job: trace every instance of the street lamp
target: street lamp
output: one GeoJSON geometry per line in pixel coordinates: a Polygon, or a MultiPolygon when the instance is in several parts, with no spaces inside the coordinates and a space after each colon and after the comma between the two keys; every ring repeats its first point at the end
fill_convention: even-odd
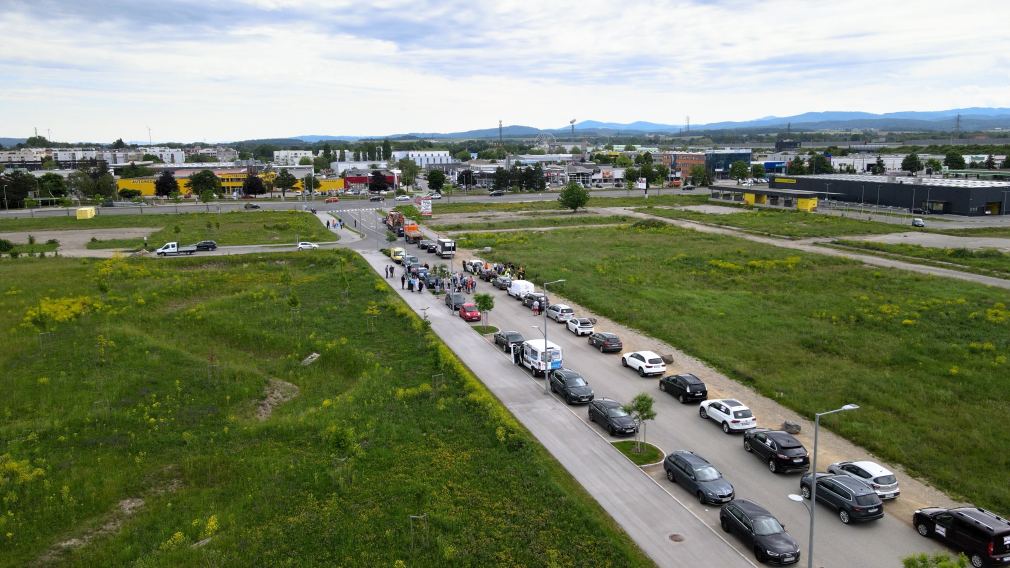
{"type": "MultiPolygon", "coordinates": [[[[551,358],[549,349],[547,345],[547,315],[548,285],[565,282],[565,279],[559,279],[551,282],[546,282],[543,284],[544,292],[544,306],[542,306],[544,317],[544,326],[543,331],[545,343],[544,350],[549,362],[551,358]]],[[[549,388],[546,371],[546,364],[545,366],[545,394],[549,394],[549,388]]]]}
{"type": "MultiPolygon", "coordinates": [[[[813,568],[814,530],[815,525],[814,504],[816,502],[817,480],[817,455],[818,443],[819,423],[821,416],[846,411],[855,410],[860,407],[855,404],[847,404],[837,409],[815,414],[815,423],[813,452],[811,468],[811,486],[810,505],[808,508],[810,514],[808,552],[808,568],[813,568]]],[[[793,495],[790,495],[790,499],[793,499],[793,495]]]]}

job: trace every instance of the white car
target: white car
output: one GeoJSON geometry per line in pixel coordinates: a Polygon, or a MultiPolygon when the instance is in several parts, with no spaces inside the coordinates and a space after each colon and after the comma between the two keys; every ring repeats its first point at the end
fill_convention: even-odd
{"type": "Polygon", "coordinates": [[[751,410],[741,402],[733,399],[714,399],[701,402],[699,409],[699,416],[704,419],[710,419],[720,424],[725,434],[756,428],[756,420],[751,410]]]}
{"type": "Polygon", "coordinates": [[[574,310],[569,306],[565,304],[553,304],[547,308],[545,316],[559,323],[568,321],[574,317],[574,310]]]}
{"type": "Polygon", "coordinates": [[[592,320],[588,318],[578,318],[572,317],[566,321],[567,329],[578,336],[591,335],[594,330],[594,324],[592,320]]]}
{"type": "Polygon", "coordinates": [[[846,461],[830,464],[827,469],[828,473],[853,477],[869,485],[877,494],[880,499],[894,499],[900,495],[900,491],[897,480],[893,473],[875,462],[867,461],[846,461]]]}
{"type": "Polygon", "coordinates": [[[636,370],[640,376],[655,375],[660,375],[666,373],[666,367],[662,358],[656,353],[649,351],[637,351],[622,355],[622,365],[636,370]]]}
{"type": "Polygon", "coordinates": [[[406,202],[411,200],[410,196],[404,195],[397,195],[394,200],[398,202],[406,202]]]}
{"type": "Polygon", "coordinates": [[[442,197],[441,193],[439,193],[433,192],[428,194],[424,197],[427,197],[431,199],[436,199],[434,200],[442,199],[442,197]]]}
{"type": "Polygon", "coordinates": [[[311,242],[299,242],[297,245],[297,251],[316,249],[320,246],[311,242]]]}

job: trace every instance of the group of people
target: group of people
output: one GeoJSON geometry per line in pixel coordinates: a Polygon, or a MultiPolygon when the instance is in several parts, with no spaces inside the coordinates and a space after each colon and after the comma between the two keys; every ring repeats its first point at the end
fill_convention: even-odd
{"type": "MultiPolygon", "coordinates": [[[[509,279],[518,280],[524,279],[525,275],[525,268],[522,266],[517,266],[512,263],[493,263],[485,262],[481,268],[485,271],[492,270],[496,275],[509,277],[509,279]]],[[[479,272],[478,270],[474,269],[473,272],[479,272]]]]}
{"type": "Polygon", "coordinates": [[[342,228],[342,219],[338,218],[335,220],[326,220],[326,228],[329,229],[338,229],[338,230],[342,228]]]}

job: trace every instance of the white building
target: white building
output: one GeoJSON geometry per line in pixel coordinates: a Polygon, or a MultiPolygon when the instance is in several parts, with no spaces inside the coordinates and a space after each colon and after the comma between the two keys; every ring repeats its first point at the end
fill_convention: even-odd
{"type": "Polygon", "coordinates": [[[334,172],[338,176],[346,170],[362,170],[389,169],[388,165],[386,161],[335,161],[330,163],[330,167],[334,172]]]}
{"type": "Polygon", "coordinates": [[[442,165],[451,163],[453,159],[448,150],[427,150],[425,151],[392,151],[392,158],[394,162],[406,158],[411,160],[420,167],[425,168],[434,165],[442,165]]]}
{"type": "Polygon", "coordinates": [[[308,150],[278,150],[273,152],[273,163],[276,165],[298,165],[302,158],[314,159],[315,156],[313,152],[308,150]]]}
{"type": "Polygon", "coordinates": [[[153,155],[157,157],[165,163],[184,163],[186,157],[185,152],[181,149],[176,149],[165,147],[142,147],[138,149],[142,155],[147,154],[153,155]]]}

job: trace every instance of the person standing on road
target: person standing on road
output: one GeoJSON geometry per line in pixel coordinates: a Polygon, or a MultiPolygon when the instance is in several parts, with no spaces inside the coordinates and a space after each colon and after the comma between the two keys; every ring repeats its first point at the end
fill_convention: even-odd
{"type": "Polygon", "coordinates": [[[532,308],[532,312],[534,316],[538,316],[539,314],[540,304],[538,300],[533,302],[532,308]]]}
{"type": "Polygon", "coordinates": [[[418,293],[419,293],[423,292],[424,286],[424,282],[423,280],[419,280],[418,283],[418,293]]]}
{"type": "Polygon", "coordinates": [[[520,362],[521,349],[520,349],[519,345],[513,343],[511,346],[512,352],[512,356],[514,364],[518,366],[520,362]]]}
{"type": "Polygon", "coordinates": [[[401,289],[404,289],[405,287],[406,277],[405,275],[401,275],[401,289]]]}

